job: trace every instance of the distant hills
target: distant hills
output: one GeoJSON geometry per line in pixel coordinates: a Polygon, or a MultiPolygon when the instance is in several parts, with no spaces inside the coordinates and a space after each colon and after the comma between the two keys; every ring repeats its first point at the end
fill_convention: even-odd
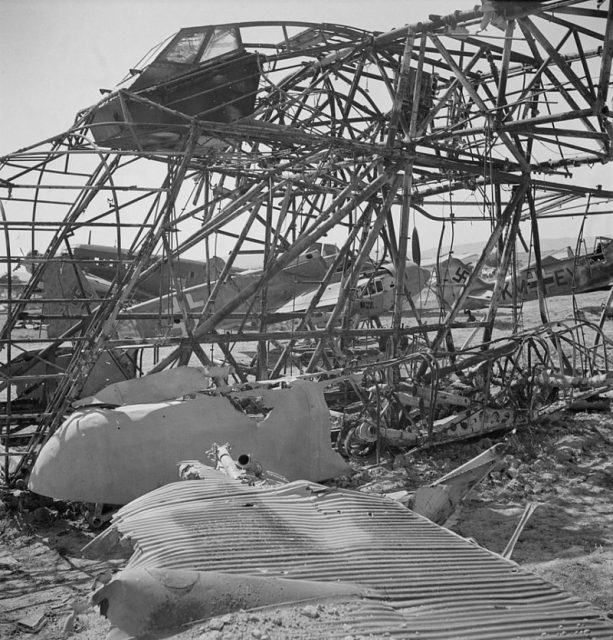
{"type": "MultiPolygon", "coordinates": [[[[577,237],[563,237],[561,238],[541,238],[540,242],[541,246],[541,251],[543,255],[549,255],[560,252],[565,252],[566,248],[570,246],[574,253],[577,242],[577,237]]],[[[458,257],[471,254],[481,254],[486,243],[486,241],[477,242],[455,245],[453,249],[454,256],[458,257]]],[[[438,248],[431,248],[425,251],[422,250],[422,263],[435,262],[438,248]]],[[[588,252],[593,249],[595,237],[585,237],[585,245],[588,252]]],[[[449,250],[449,246],[441,248],[441,256],[446,256],[449,250]]],[[[518,243],[518,248],[522,247],[518,243]]],[[[519,251],[520,254],[525,252],[519,251]]]]}

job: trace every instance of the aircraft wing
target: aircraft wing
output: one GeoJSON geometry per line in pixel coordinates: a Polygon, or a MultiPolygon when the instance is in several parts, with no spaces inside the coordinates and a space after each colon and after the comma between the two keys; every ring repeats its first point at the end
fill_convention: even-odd
{"type": "MultiPolygon", "coordinates": [[[[297,296],[274,311],[275,314],[285,314],[290,315],[293,313],[302,313],[306,311],[314,297],[317,289],[312,290],[297,296]]],[[[340,283],[333,283],[327,287],[319,301],[316,308],[322,310],[332,309],[337,303],[340,293],[340,283]]]]}
{"type": "MultiPolygon", "coordinates": [[[[105,297],[111,289],[112,284],[110,280],[101,277],[85,271],[84,270],[83,274],[87,282],[93,291],[96,298],[100,298],[105,297]]],[[[152,297],[136,287],[133,290],[132,295],[138,300],[146,300],[152,297]]]]}
{"type": "Polygon", "coordinates": [[[487,306],[491,302],[492,296],[493,291],[483,291],[473,294],[469,294],[467,301],[477,306],[472,308],[481,308],[487,306]]]}
{"type": "Polygon", "coordinates": [[[110,281],[86,272],[82,272],[85,278],[91,287],[96,297],[101,298],[107,295],[111,287],[111,283],[110,281]]]}

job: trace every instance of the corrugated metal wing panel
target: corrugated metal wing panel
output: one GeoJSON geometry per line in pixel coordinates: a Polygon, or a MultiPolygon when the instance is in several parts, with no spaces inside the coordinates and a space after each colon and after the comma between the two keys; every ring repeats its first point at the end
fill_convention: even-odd
{"type": "MultiPolygon", "coordinates": [[[[208,479],[170,484],[137,499],[119,511],[111,528],[132,540],[136,550],[126,569],[135,568],[210,571],[307,580],[354,583],[376,591],[381,601],[363,601],[350,623],[361,633],[388,634],[424,639],[461,638],[613,638],[613,625],[597,611],[536,576],[412,512],[390,499],[298,481],[280,487],[263,489],[238,484],[222,475],[214,474],[208,479]]],[[[333,625],[330,636],[341,632],[333,625]]]]}

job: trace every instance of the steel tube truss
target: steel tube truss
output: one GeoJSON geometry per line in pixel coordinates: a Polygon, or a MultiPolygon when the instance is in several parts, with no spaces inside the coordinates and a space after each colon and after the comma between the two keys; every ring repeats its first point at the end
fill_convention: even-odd
{"type": "MultiPolygon", "coordinates": [[[[6,471],[16,459],[22,466],[59,424],[74,399],[86,392],[95,372],[104,379],[128,377],[191,361],[231,365],[237,381],[338,367],[372,351],[373,342],[389,342],[394,356],[406,338],[421,333],[416,349],[447,347],[461,301],[439,325],[424,326],[407,296],[418,292],[408,273],[417,247],[408,240],[421,218],[445,221],[442,203],[471,201],[475,207],[457,220],[490,220],[493,233],[485,249],[493,250],[519,221],[532,219],[535,232],[542,218],[585,210],[613,200],[613,191],[569,179],[573,171],[613,159],[609,85],[613,47],[612,14],[589,0],[564,0],[538,3],[496,3],[380,33],[333,25],[294,23],[240,23],[215,27],[240,47],[170,82],[162,76],[146,84],[155,64],[136,71],[136,81],[109,94],[79,114],[70,130],[1,158],[0,173],[4,262],[8,270],[1,344],[4,364],[1,385],[8,416],[3,427],[5,445],[16,431],[14,410],[41,417],[36,429],[24,440],[26,455],[6,453],[6,471]],[[386,266],[399,286],[388,307],[377,310],[375,279],[386,266]],[[257,272],[238,270],[245,257],[260,259],[257,272]],[[105,245],[113,250],[83,255],[82,245],[105,245]],[[48,332],[23,334],[23,318],[48,332]],[[19,277],[27,267],[32,276],[22,285],[19,277]],[[322,302],[329,315],[321,321],[322,302]]],[[[493,303],[484,331],[488,341],[496,308],[493,303]]],[[[511,268],[512,236],[505,249],[505,264],[511,268]]]]}

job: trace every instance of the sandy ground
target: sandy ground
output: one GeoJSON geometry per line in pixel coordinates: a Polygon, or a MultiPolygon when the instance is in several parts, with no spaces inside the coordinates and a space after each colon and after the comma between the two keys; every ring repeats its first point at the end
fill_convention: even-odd
{"type": "Polygon", "coordinates": [[[610,414],[570,414],[564,413],[536,428],[519,433],[510,444],[511,451],[500,471],[493,474],[463,505],[452,528],[463,536],[475,538],[481,545],[499,553],[504,548],[527,501],[538,505],[517,543],[513,556],[516,562],[583,599],[590,601],[613,619],[613,421],[610,414]]]}
{"type": "MultiPolygon", "coordinates": [[[[563,413],[513,435],[448,445],[431,453],[380,464],[358,464],[350,485],[359,490],[380,493],[413,488],[431,481],[474,456],[497,440],[508,443],[502,464],[469,496],[447,524],[449,528],[498,553],[504,549],[528,501],[539,504],[512,553],[514,561],[593,604],[613,619],[613,418],[610,413],[563,413]]],[[[96,582],[122,566],[124,559],[95,562],[80,558],[79,550],[94,536],[81,512],[70,505],[49,501],[46,505],[27,493],[21,495],[5,494],[0,505],[0,638],[25,639],[40,625],[36,637],[42,639],[77,638],[81,640],[104,638],[109,628],[108,622],[89,606],[88,598],[96,582]]],[[[301,610],[294,610],[289,618],[282,612],[269,615],[239,614],[198,626],[182,637],[214,638],[293,637],[299,627],[301,635],[318,622],[301,610]]],[[[319,611],[318,616],[339,616],[338,606],[334,611],[319,611]]]]}

